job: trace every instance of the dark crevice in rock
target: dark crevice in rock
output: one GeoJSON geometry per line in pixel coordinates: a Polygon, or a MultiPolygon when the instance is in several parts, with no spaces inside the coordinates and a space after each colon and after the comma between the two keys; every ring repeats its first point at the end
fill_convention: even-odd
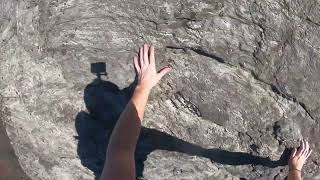
{"type": "Polygon", "coordinates": [[[207,52],[199,48],[191,48],[189,49],[195,52],[200,55],[208,57],[216,60],[221,63],[226,63],[226,61],[222,58],[214,54],[210,53],[207,52]]]}
{"type": "Polygon", "coordinates": [[[244,133],[250,138],[250,141],[254,141],[253,137],[247,132],[244,133]]]}
{"type": "Polygon", "coordinates": [[[251,71],[251,75],[255,78],[254,79],[265,84],[269,85],[272,91],[277,94],[283,98],[287,99],[288,100],[298,104],[298,105],[304,109],[304,110],[308,115],[311,119],[315,120],[311,113],[308,109],[306,105],[302,102],[298,101],[296,97],[295,96],[282,91],[278,86],[271,83],[269,83],[259,78],[254,72],[255,71],[251,71]]]}
{"type": "Polygon", "coordinates": [[[281,130],[281,126],[279,125],[279,121],[278,121],[276,122],[275,122],[273,126],[273,130],[272,134],[277,141],[278,141],[278,142],[280,146],[283,142],[282,139],[281,141],[278,135],[280,130],[281,130]]]}
{"type": "Polygon", "coordinates": [[[193,21],[199,21],[201,20],[187,17],[175,17],[175,19],[180,20],[180,19],[184,20],[193,21]]]}
{"type": "MultiPolygon", "coordinates": [[[[294,16],[299,18],[300,19],[304,21],[306,21],[316,26],[320,26],[320,22],[316,22],[309,17],[309,16],[304,13],[303,14],[303,15],[298,14],[293,12],[290,12],[289,8],[290,9],[289,7],[285,9],[288,11],[289,15],[283,14],[289,19],[291,18],[289,17],[294,17],[294,16]]],[[[290,5],[285,5],[288,6],[290,5]]]]}
{"type": "Polygon", "coordinates": [[[173,97],[175,99],[179,102],[178,103],[176,102],[172,99],[171,100],[171,101],[177,110],[181,106],[182,106],[186,108],[193,114],[199,117],[202,117],[200,109],[192,102],[184,97],[183,94],[179,91],[175,93],[173,97]],[[179,103],[180,103],[180,106],[178,104],[179,103]]]}
{"type": "Polygon", "coordinates": [[[184,47],[172,46],[166,46],[166,48],[171,49],[175,49],[184,50],[182,51],[187,52],[187,49],[190,49],[188,47],[184,47]]]}
{"type": "Polygon", "coordinates": [[[311,23],[317,26],[320,26],[320,23],[319,22],[315,22],[308,16],[307,15],[305,21],[306,19],[306,21],[311,23]]]}
{"type": "Polygon", "coordinates": [[[257,154],[259,154],[259,146],[255,144],[252,144],[249,146],[252,151],[257,154]]]}
{"type": "Polygon", "coordinates": [[[211,58],[221,63],[227,64],[232,65],[228,63],[224,60],[224,59],[212,53],[209,53],[202,49],[198,47],[184,47],[170,46],[166,46],[166,48],[173,49],[180,49],[185,51],[190,50],[200,55],[211,58]]]}
{"type": "MultiPolygon", "coordinates": [[[[302,102],[298,101],[296,97],[294,96],[284,92],[278,88],[278,86],[271,83],[265,81],[258,77],[258,75],[252,70],[251,69],[250,73],[254,79],[264,84],[268,85],[273,92],[281,97],[298,104],[301,108],[303,108],[306,113],[311,119],[315,120],[311,113],[308,109],[306,105],[302,102]]],[[[227,62],[222,58],[212,53],[209,53],[198,47],[186,47],[170,46],[166,46],[166,48],[173,49],[178,49],[183,50],[186,52],[188,51],[186,50],[191,50],[196,53],[203,56],[208,57],[217,61],[217,62],[225,64],[231,67],[235,67],[239,68],[244,71],[248,72],[248,70],[240,66],[240,67],[233,65],[227,62]]]]}
{"type": "Polygon", "coordinates": [[[313,163],[317,166],[319,166],[319,164],[316,160],[312,160],[313,163]]]}
{"type": "MultiPolygon", "coordinates": [[[[314,120],[314,119],[311,113],[308,109],[306,105],[302,102],[298,101],[296,97],[287,93],[284,92],[278,88],[278,86],[271,83],[269,83],[259,78],[254,72],[255,71],[251,71],[251,75],[258,81],[268,85],[270,86],[272,91],[275,93],[288,100],[296,103],[300,105],[310,117],[310,118],[314,120]]],[[[257,26],[261,29],[260,36],[261,40],[258,41],[257,44],[258,45],[254,52],[252,54],[255,59],[259,62],[261,62],[260,58],[257,55],[261,48],[262,48],[262,44],[264,40],[266,29],[262,24],[253,20],[253,17],[250,10],[251,17],[252,19],[252,23],[257,26]]],[[[306,20],[309,22],[316,25],[320,26],[320,23],[315,22],[310,19],[307,15],[306,20]]]]}
{"type": "MultiPolygon", "coordinates": [[[[306,106],[305,103],[298,101],[297,100],[298,103],[306,112],[313,120],[315,120],[310,111],[306,106]]],[[[316,122],[317,122],[317,121],[316,120],[316,122]]]]}

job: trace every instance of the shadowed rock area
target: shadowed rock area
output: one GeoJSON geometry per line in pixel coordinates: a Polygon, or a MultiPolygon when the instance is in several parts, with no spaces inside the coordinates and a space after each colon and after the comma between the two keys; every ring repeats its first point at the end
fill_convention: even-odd
{"type": "Polygon", "coordinates": [[[0,137],[9,140],[1,146],[8,150],[0,155],[7,158],[5,152],[11,152],[15,169],[23,176],[41,180],[75,180],[98,179],[103,166],[108,138],[116,121],[132,94],[135,84],[135,75],[131,59],[144,42],[155,44],[158,67],[170,64],[174,70],[163,79],[150,96],[136,153],[137,179],[283,179],[288,171],[287,156],[290,149],[299,145],[299,140],[304,137],[310,141],[313,153],[304,167],[304,179],[320,179],[320,128],[319,124],[320,112],[320,60],[320,5],[319,1],[285,0],[280,1],[210,0],[144,1],[112,0],[0,0],[0,84],[3,131],[0,137]]]}

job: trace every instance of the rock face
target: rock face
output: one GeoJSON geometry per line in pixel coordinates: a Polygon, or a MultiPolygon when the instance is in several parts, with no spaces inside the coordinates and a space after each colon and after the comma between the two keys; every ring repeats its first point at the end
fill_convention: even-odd
{"type": "Polygon", "coordinates": [[[175,1],[85,0],[0,0],[0,35],[1,115],[10,141],[23,171],[32,179],[50,180],[97,179],[102,170],[108,138],[119,115],[130,98],[134,85],[134,75],[132,57],[144,42],[155,44],[158,67],[169,64],[174,68],[153,91],[149,100],[141,134],[136,153],[138,179],[283,179],[288,171],[287,158],[289,149],[299,145],[299,140],[304,137],[310,141],[313,152],[304,169],[304,178],[320,179],[320,128],[319,124],[320,112],[320,3],[315,0],[304,1],[246,0],[179,0],[175,1]],[[105,67],[106,75],[101,75],[105,67]]]}

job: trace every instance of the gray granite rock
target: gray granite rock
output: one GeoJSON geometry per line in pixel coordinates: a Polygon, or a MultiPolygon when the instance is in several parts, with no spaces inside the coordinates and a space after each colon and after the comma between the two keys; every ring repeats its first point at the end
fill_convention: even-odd
{"type": "Polygon", "coordinates": [[[299,144],[299,140],[303,137],[309,140],[314,151],[306,165],[304,176],[310,179],[320,178],[320,149],[319,132],[320,104],[319,100],[320,78],[319,55],[320,5],[318,1],[283,1],[205,0],[152,1],[106,0],[0,0],[0,45],[1,105],[8,113],[1,113],[7,134],[23,171],[32,179],[67,179],[98,179],[103,165],[107,141],[116,120],[130,98],[134,84],[133,56],[144,42],[155,44],[158,67],[169,64],[174,68],[153,91],[150,97],[142,130],[136,153],[138,179],[278,179],[285,178],[288,151],[299,144]],[[95,73],[104,71],[105,64],[107,73],[99,79],[95,73]]]}

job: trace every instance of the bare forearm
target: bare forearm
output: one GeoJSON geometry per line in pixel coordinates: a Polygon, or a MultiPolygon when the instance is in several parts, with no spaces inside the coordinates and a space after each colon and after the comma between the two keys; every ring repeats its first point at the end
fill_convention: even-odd
{"type": "Polygon", "coordinates": [[[144,114],[145,107],[151,90],[163,76],[171,70],[169,67],[163,68],[158,74],[155,67],[154,48],[153,46],[149,47],[146,43],[143,48],[140,48],[139,55],[134,57],[134,64],[137,75],[138,83],[133,96],[122,113],[112,133],[108,147],[107,152],[106,162],[100,179],[119,180],[131,180],[135,179],[135,166],[134,155],[137,142],[141,128],[141,124],[144,114]]]}
{"type": "Polygon", "coordinates": [[[135,173],[134,154],[137,142],[141,128],[141,122],[143,118],[144,111],[147,101],[150,92],[137,86],[133,96],[122,113],[112,133],[108,147],[106,157],[106,163],[100,179],[102,180],[107,179],[115,179],[120,180],[135,179],[135,173]]]}
{"type": "Polygon", "coordinates": [[[288,176],[288,180],[301,180],[302,179],[301,176],[301,172],[296,170],[293,170],[289,172],[288,176]]]}
{"type": "Polygon", "coordinates": [[[135,90],[132,98],[127,105],[125,109],[122,113],[113,131],[112,135],[110,139],[109,148],[108,150],[110,154],[115,150],[119,151],[120,150],[130,151],[130,152],[134,153],[134,152],[139,135],[141,127],[141,121],[142,123],[145,108],[148,98],[150,90],[138,86],[135,90]]]}

